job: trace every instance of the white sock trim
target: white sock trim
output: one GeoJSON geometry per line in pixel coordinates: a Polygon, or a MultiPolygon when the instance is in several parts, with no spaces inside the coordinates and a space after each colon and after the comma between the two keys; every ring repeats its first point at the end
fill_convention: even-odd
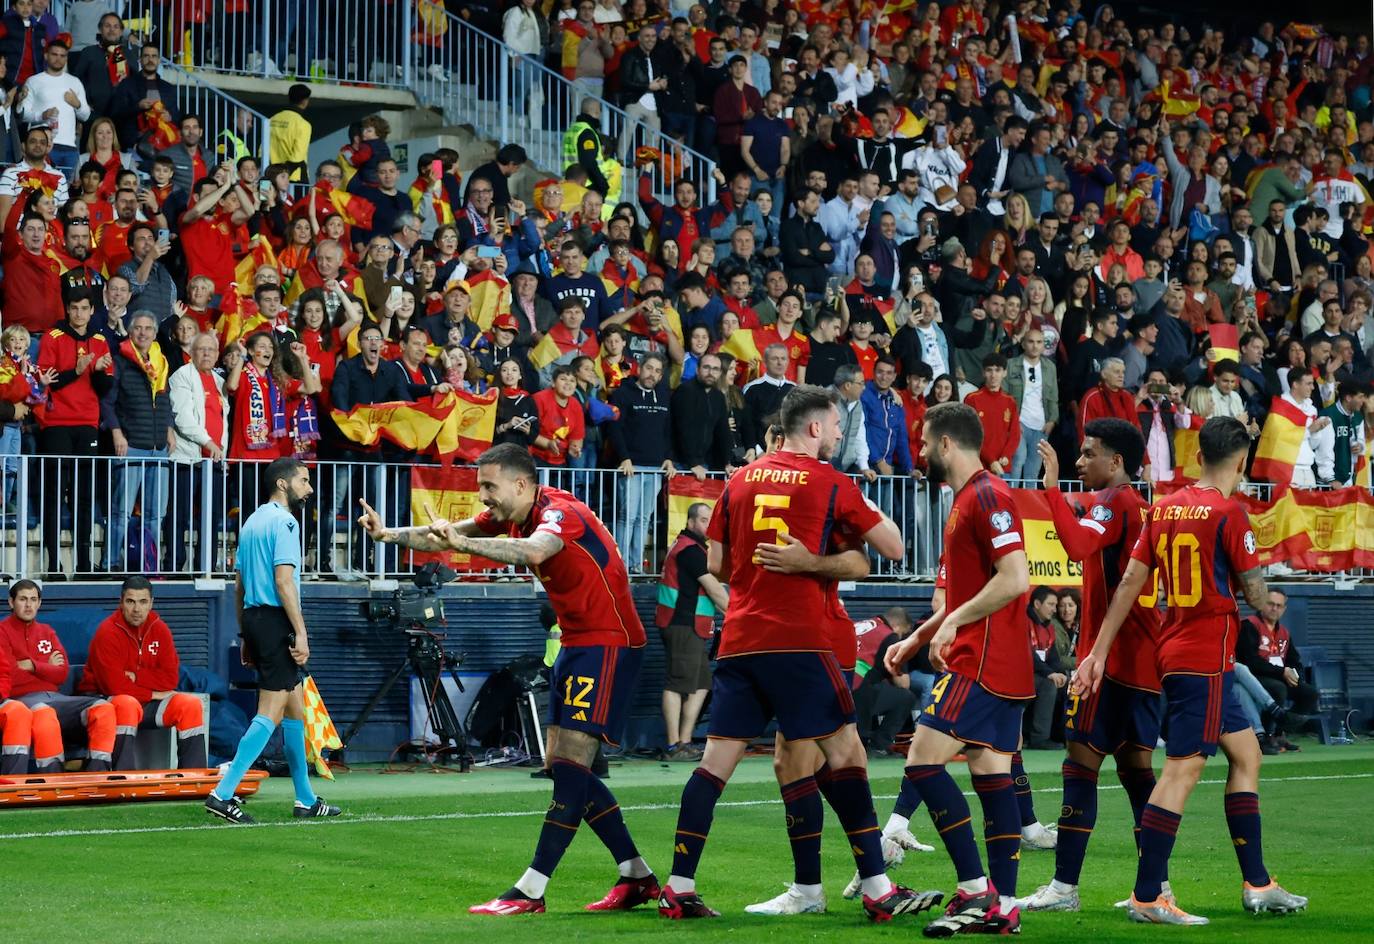
{"type": "Polygon", "coordinates": [[[527,869],[520,879],[516,882],[514,887],[531,898],[543,898],[550,877],[531,869],[527,869]]]}
{"type": "Polygon", "coordinates": [[[884,872],[883,874],[862,879],[861,884],[862,892],[867,898],[874,899],[882,898],[892,890],[893,884],[884,872]]]}
{"type": "Polygon", "coordinates": [[[674,893],[685,894],[694,893],[696,889],[694,878],[687,878],[675,875],[670,875],[667,885],[674,893]]]}
{"type": "Polygon", "coordinates": [[[652,874],[652,871],[642,857],[636,857],[617,864],[621,877],[635,879],[645,878],[652,874]]]}

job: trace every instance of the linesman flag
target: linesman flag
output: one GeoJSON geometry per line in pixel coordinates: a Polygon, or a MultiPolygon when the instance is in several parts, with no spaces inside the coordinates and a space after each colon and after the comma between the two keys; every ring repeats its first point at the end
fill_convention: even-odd
{"type": "Polygon", "coordinates": [[[312,676],[306,676],[303,687],[304,707],[304,723],[306,738],[306,757],[320,775],[330,780],[336,779],[328,763],[322,756],[325,749],[336,750],[342,748],[342,743],[312,676]]]}
{"type": "Polygon", "coordinates": [[[1297,405],[1282,397],[1274,397],[1271,404],[1252,465],[1252,476],[1280,485],[1291,485],[1295,464],[1311,418],[1297,405]]]}

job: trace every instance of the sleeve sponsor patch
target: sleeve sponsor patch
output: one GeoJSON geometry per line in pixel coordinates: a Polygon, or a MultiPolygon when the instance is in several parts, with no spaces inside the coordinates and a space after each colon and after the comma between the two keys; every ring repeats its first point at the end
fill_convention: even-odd
{"type": "Polygon", "coordinates": [[[999,548],[1021,542],[1021,535],[1017,532],[1013,531],[1007,533],[1001,534],[992,538],[991,542],[992,548],[999,548]]]}

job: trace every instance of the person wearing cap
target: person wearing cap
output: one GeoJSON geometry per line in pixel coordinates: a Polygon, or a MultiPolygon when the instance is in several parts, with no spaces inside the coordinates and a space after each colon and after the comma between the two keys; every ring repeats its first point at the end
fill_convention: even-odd
{"type": "Polygon", "coordinates": [[[521,365],[521,386],[527,390],[538,390],[538,377],[529,361],[529,345],[518,340],[519,327],[515,316],[507,311],[494,317],[490,331],[486,337],[487,345],[477,353],[478,360],[487,376],[488,382],[494,384],[498,382],[497,369],[504,360],[512,359],[521,365]]]}
{"type": "Polygon", "coordinates": [[[552,302],[540,292],[540,278],[531,260],[525,259],[511,274],[511,311],[517,323],[517,344],[531,346],[541,340],[543,335],[558,321],[557,312],[552,302]]]}
{"type": "Polygon", "coordinates": [[[270,145],[269,149],[270,163],[283,166],[289,172],[289,179],[294,182],[308,182],[308,151],[313,132],[311,124],[303,115],[310,103],[311,89],[307,84],[295,83],[288,90],[288,106],[272,116],[269,123],[270,145]]]}
{"type": "Polygon", "coordinates": [[[428,332],[433,343],[441,347],[456,342],[473,351],[480,345],[481,329],[471,318],[471,289],[467,280],[460,280],[449,285],[444,295],[444,310],[423,320],[423,326],[428,332]]]}
{"type": "Polygon", "coordinates": [[[74,179],[79,152],[76,125],[89,119],[92,113],[81,81],[68,73],[67,66],[71,41],[70,36],[63,34],[49,42],[44,53],[44,71],[33,75],[24,84],[24,93],[18,111],[19,120],[33,124],[46,123],[52,130],[52,144],[48,160],[64,174],[69,183],[74,179]]]}
{"type": "Polygon", "coordinates": [[[728,179],[737,173],[747,172],[741,156],[740,144],[744,123],[763,111],[763,100],[757,89],[749,83],[749,62],[743,55],[731,55],[728,61],[728,79],[714,91],[713,112],[717,127],[717,142],[720,158],[720,169],[728,179]]]}

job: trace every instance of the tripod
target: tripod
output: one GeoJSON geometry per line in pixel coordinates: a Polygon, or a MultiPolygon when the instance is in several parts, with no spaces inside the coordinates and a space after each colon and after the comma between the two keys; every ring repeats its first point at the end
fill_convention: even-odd
{"type": "Polygon", "coordinates": [[[368,720],[376,707],[408,670],[419,678],[430,724],[442,748],[452,746],[460,772],[469,772],[473,759],[468,747],[467,734],[442,683],[442,674],[445,668],[460,692],[466,691],[453,668],[462,662],[461,656],[446,656],[438,639],[422,627],[417,626],[406,630],[408,638],[407,656],[374,693],[358,717],[341,739],[343,745],[335,754],[337,759],[343,760],[353,738],[368,720]]]}

